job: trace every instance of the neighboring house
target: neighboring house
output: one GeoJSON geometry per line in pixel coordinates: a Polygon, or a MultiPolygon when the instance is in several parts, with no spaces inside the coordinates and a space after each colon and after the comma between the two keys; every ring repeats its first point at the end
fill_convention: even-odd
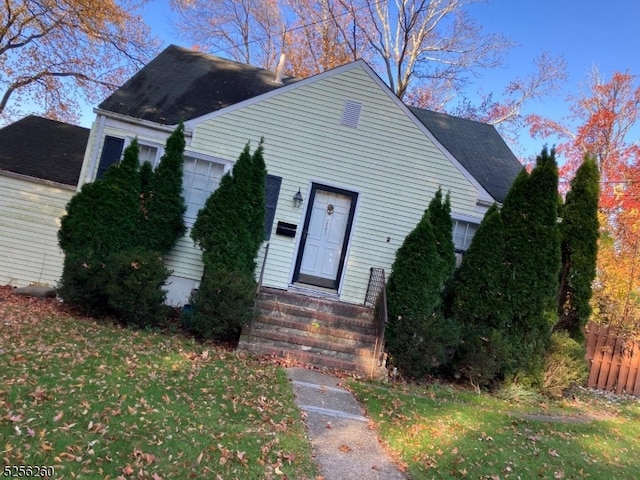
{"type": "MultiPolygon", "coordinates": [[[[86,151],[80,183],[91,182],[121,158],[122,150],[136,137],[141,145],[141,159],[158,164],[166,138],[179,122],[184,120],[186,137],[184,195],[187,204],[186,223],[191,226],[208,196],[216,189],[223,174],[229,171],[248,141],[254,149],[263,137],[268,174],[265,242],[259,254],[257,276],[264,265],[263,285],[277,289],[319,294],[350,303],[364,303],[371,267],[382,267],[389,273],[397,248],[416,225],[439,186],[451,195],[456,247],[462,253],[467,247],[488,206],[501,201],[521,166],[493,127],[405,106],[364,61],[357,61],[303,80],[284,78],[275,73],[171,45],[95,109],[96,116],[86,151]]],[[[168,302],[177,305],[184,304],[202,276],[201,253],[187,234],[165,261],[173,272],[168,285],[168,302]]]]}
{"type": "Polygon", "coordinates": [[[55,286],[62,273],[63,255],[58,246],[57,235],[61,217],[69,200],[75,193],[89,134],[89,129],[79,127],[35,116],[28,116],[0,130],[0,283],[21,286],[37,283],[55,286]]]}

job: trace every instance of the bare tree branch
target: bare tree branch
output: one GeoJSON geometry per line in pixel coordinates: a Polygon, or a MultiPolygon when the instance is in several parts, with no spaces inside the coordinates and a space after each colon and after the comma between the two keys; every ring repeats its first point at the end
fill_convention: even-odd
{"type": "Polygon", "coordinates": [[[155,41],[139,16],[132,14],[147,0],[121,0],[117,2],[97,0],[4,0],[0,14],[0,122],[7,123],[26,110],[30,113],[35,109],[44,110],[47,116],[61,120],[74,121],[79,111],[78,99],[80,94],[91,103],[99,101],[134,73],[156,53],[159,42],[155,41]]]}

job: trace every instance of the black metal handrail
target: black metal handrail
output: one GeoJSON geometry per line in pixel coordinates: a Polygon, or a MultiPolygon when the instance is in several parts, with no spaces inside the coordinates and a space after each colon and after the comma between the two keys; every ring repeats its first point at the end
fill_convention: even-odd
{"type": "Polygon", "coordinates": [[[269,250],[269,243],[267,243],[265,247],[265,251],[259,276],[256,288],[254,299],[253,309],[249,325],[247,325],[248,329],[247,333],[251,334],[252,329],[253,325],[255,319],[258,306],[259,295],[261,291],[264,273],[267,258],[269,250]]]}
{"type": "Polygon", "coordinates": [[[365,305],[374,307],[374,322],[376,337],[371,375],[373,377],[373,370],[384,365],[384,337],[388,316],[387,307],[386,284],[385,272],[383,268],[372,267],[370,270],[370,277],[365,300],[365,305]]]}
{"type": "Polygon", "coordinates": [[[270,245],[268,242],[265,247],[265,251],[262,264],[258,282],[256,290],[256,295],[258,295],[259,294],[261,290],[265,267],[270,245]]]}

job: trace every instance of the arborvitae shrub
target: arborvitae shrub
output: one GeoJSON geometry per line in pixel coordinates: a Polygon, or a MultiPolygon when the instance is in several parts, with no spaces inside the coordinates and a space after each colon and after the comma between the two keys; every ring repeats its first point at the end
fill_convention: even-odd
{"type": "Polygon", "coordinates": [[[530,175],[525,172],[518,176],[506,197],[502,211],[505,241],[505,258],[507,266],[508,280],[506,284],[506,306],[510,313],[509,337],[514,349],[514,368],[510,375],[514,380],[531,385],[541,385],[544,369],[544,355],[553,326],[557,323],[557,299],[560,262],[560,239],[558,225],[558,175],[554,150],[549,153],[545,147],[538,157],[536,166],[530,175]]]}
{"type": "Polygon", "coordinates": [[[440,276],[444,285],[449,281],[455,270],[456,264],[455,249],[452,232],[453,228],[453,222],[451,216],[450,196],[448,192],[444,199],[440,187],[428,206],[429,217],[433,228],[435,244],[438,260],[438,269],[440,272],[440,276]]]}
{"type": "Polygon", "coordinates": [[[454,277],[452,300],[449,310],[452,319],[462,326],[462,341],[456,355],[454,369],[460,372],[476,386],[487,386],[499,380],[512,363],[511,357],[514,353],[510,348],[507,340],[510,317],[505,298],[506,268],[504,260],[504,229],[499,209],[494,205],[486,213],[461,264],[454,277]]]}
{"type": "Polygon", "coordinates": [[[561,396],[569,387],[582,385],[588,377],[588,366],[585,358],[586,352],[583,343],[579,343],[569,336],[569,332],[559,331],[554,333],[551,337],[549,347],[545,355],[545,360],[544,379],[542,385],[542,392],[549,396],[556,397],[561,396]]]}
{"type": "Polygon", "coordinates": [[[510,319],[509,313],[505,308],[505,284],[507,280],[506,268],[504,260],[504,228],[499,208],[495,204],[486,213],[468,249],[465,253],[459,269],[455,272],[453,285],[454,291],[452,298],[451,313],[455,319],[467,325],[476,325],[500,329],[504,329],[510,319]]]}
{"type": "Polygon", "coordinates": [[[463,340],[460,346],[454,367],[455,371],[459,373],[476,388],[489,387],[498,384],[501,380],[506,364],[514,353],[504,331],[483,325],[462,325],[462,336],[463,340]]]}
{"type": "Polygon", "coordinates": [[[250,321],[252,314],[252,308],[255,297],[256,283],[252,272],[235,271],[231,272],[219,267],[215,267],[206,271],[199,288],[192,297],[191,304],[196,308],[183,317],[183,325],[189,330],[206,339],[234,342],[238,340],[242,327],[250,321]]]}
{"type": "Polygon", "coordinates": [[[138,145],[135,139],[125,151],[123,159],[120,163],[109,168],[104,178],[83,186],[67,205],[67,213],[61,220],[61,227],[58,233],[59,244],[65,255],[62,275],[58,289],[60,296],[69,304],[95,315],[103,315],[111,312],[106,291],[104,268],[112,254],[135,246],[139,238],[138,218],[140,201],[139,197],[140,183],[138,172],[138,145]]]}
{"type": "Polygon", "coordinates": [[[115,253],[109,258],[105,271],[105,288],[109,306],[118,317],[126,323],[142,327],[157,326],[166,316],[168,309],[164,304],[166,296],[163,286],[170,273],[166,268],[159,253],[147,249],[143,247],[136,248],[115,253]]]}
{"type": "Polygon", "coordinates": [[[571,183],[571,189],[567,194],[560,226],[562,241],[562,267],[560,275],[560,289],[558,297],[558,307],[559,321],[554,329],[567,331],[577,341],[584,341],[583,329],[588,321],[591,313],[590,301],[592,294],[592,283],[595,278],[599,230],[598,216],[599,176],[596,160],[591,156],[587,155],[571,183]]]}
{"type": "Polygon", "coordinates": [[[80,309],[85,313],[98,316],[109,314],[108,298],[104,288],[104,273],[105,263],[96,255],[67,253],[63,265],[63,273],[58,286],[58,293],[65,303],[80,309]]]}
{"type": "Polygon", "coordinates": [[[147,169],[144,165],[140,172],[143,201],[141,228],[142,234],[142,244],[151,250],[164,254],[169,253],[176,243],[185,233],[184,214],[186,210],[186,204],[182,196],[183,156],[185,145],[183,124],[181,122],[166,142],[165,152],[152,175],[148,174],[147,169]]]}
{"type": "Polygon", "coordinates": [[[217,190],[211,195],[198,215],[190,235],[203,251],[204,272],[200,286],[191,299],[193,309],[184,319],[184,325],[203,337],[229,341],[238,340],[242,326],[250,320],[250,307],[254,299],[256,284],[254,275],[256,255],[264,239],[265,202],[264,197],[266,174],[262,143],[252,155],[248,143],[230,173],[223,177],[217,190]]]}
{"type": "MultiPolygon", "coordinates": [[[[444,318],[442,311],[442,297],[444,284],[450,273],[446,267],[448,254],[444,249],[441,257],[428,208],[416,227],[405,239],[402,246],[398,249],[387,286],[388,314],[389,322],[386,332],[386,346],[391,356],[390,360],[404,375],[419,378],[441,366],[449,361],[459,340],[459,327],[457,323],[444,318]]],[[[435,198],[430,205],[430,209],[442,208],[441,196],[435,198]]],[[[448,235],[451,236],[450,218],[448,235]]],[[[451,241],[450,248],[453,255],[453,245],[451,241]]],[[[443,239],[439,230],[437,237],[443,239]]],[[[438,227],[442,226],[443,222],[439,222],[438,227]]]]}
{"type": "Polygon", "coordinates": [[[166,295],[162,287],[169,273],[163,266],[160,254],[167,253],[184,232],[182,216],[184,212],[184,201],[181,196],[182,184],[182,151],[184,147],[183,129],[181,125],[167,141],[167,150],[156,173],[148,163],[140,167],[138,160],[139,147],[135,138],[125,150],[122,161],[110,167],[103,178],[84,185],[69,203],[58,234],[59,244],[65,255],[62,277],[58,288],[60,296],[68,303],[95,315],[113,315],[127,322],[148,326],[164,316],[165,308],[163,304],[166,295]]]}

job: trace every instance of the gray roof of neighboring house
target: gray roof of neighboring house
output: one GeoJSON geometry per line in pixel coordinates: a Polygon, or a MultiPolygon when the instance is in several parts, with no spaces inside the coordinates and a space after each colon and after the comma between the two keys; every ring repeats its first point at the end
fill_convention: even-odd
{"type": "Polygon", "coordinates": [[[496,201],[503,202],[513,182],[523,167],[493,125],[486,124],[424,109],[408,107],[436,138],[461,164],[496,201]]]}
{"type": "Polygon", "coordinates": [[[89,129],[31,115],[0,129],[0,169],[14,173],[68,185],[77,186],[85,151],[89,136],[89,129]]]}
{"type": "Polygon", "coordinates": [[[166,125],[172,125],[210,113],[278,88],[294,81],[294,78],[285,76],[282,83],[276,83],[274,72],[180,47],[171,44],[148,64],[132,77],[120,88],[99,105],[100,109],[166,125]]]}

